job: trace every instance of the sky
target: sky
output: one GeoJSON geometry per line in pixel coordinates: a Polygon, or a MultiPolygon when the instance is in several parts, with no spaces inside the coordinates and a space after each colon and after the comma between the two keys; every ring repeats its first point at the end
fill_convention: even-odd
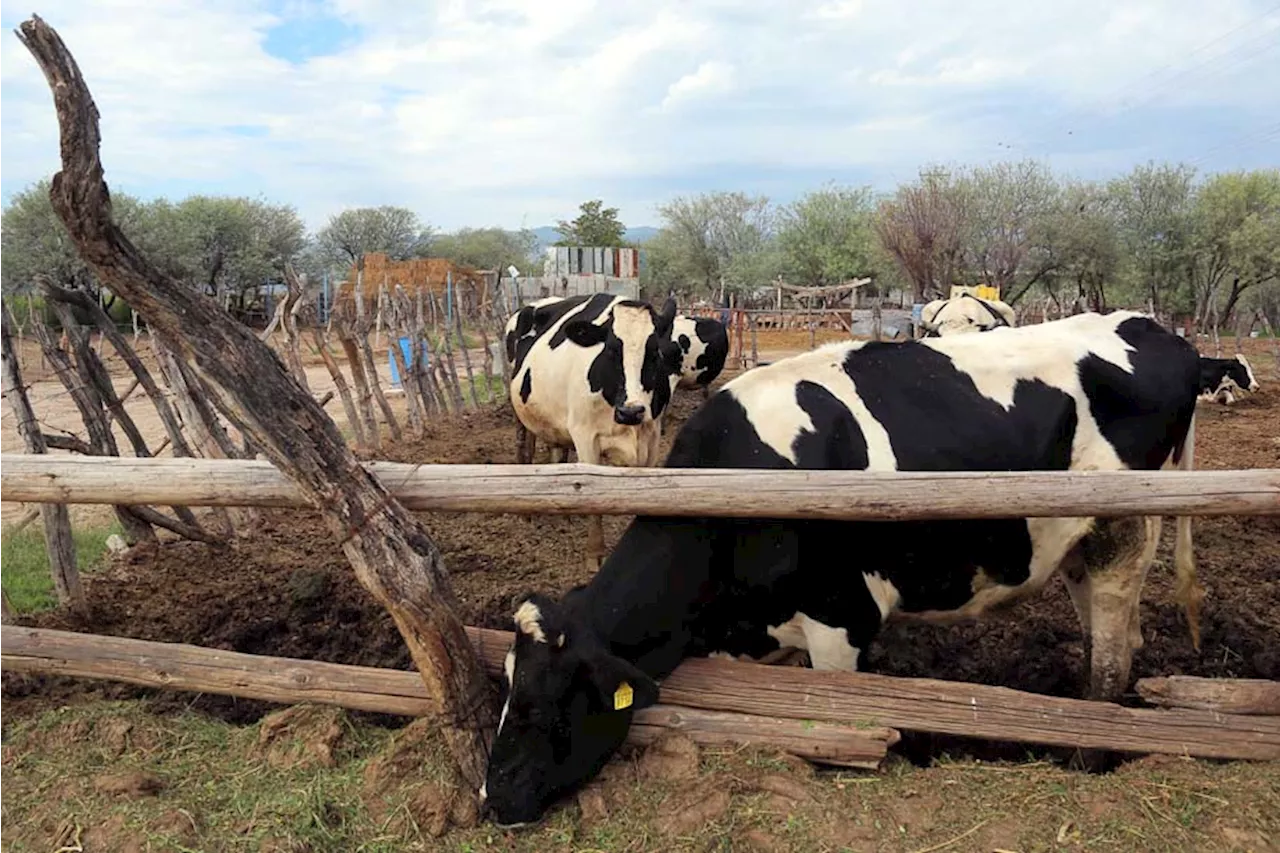
{"type": "Polygon", "coordinates": [[[583,200],[602,197],[631,226],[661,224],[656,206],[676,196],[735,189],[787,202],[830,181],[888,190],[928,164],[959,165],[1029,157],[1083,178],[1109,177],[1148,161],[1185,161],[1206,172],[1280,166],[1280,4],[1273,0],[970,0],[670,0],[447,0],[45,0],[4,6],[0,79],[0,190],[5,198],[58,169],[56,121],[45,80],[12,31],[34,9],[62,35],[78,62],[102,114],[102,156],[111,189],[148,198],[196,193],[260,196],[293,204],[311,229],[346,207],[405,205],[438,230],[469,226],[535,227],[572,217],[583,200]]]}

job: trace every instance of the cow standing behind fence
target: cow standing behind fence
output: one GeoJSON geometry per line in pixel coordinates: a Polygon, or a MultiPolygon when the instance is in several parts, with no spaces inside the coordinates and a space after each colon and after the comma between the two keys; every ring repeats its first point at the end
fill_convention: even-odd
{"type": "MultiPolygon", "coordinates": [[[[512,367],[510,399],[522,431],[519,461],[532,462],[531,440],[541,439],[553,449],[553,461],[561,461],[571,447],[581,463],[647,467],[657,465],[662,422],[681,363],[681,348],[670,338],[677,304],[669,298],[660,313],[647,303],[602,293],[591,296],[542,299],[519,310],[506,324],[506,348],[512,367]]],[[[604,556],[602,521],[598,515],[590,518],[586,560],[593,570],[604,556]]]]}

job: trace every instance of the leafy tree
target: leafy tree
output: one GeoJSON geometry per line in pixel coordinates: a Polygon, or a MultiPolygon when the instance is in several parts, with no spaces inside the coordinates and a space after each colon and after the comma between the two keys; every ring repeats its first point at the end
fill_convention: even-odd
{"type": "Polygon", "coordinates": [[[658,237],[650,243],[650,263],[654,262],[654,244],[658,246],[658,261],[667,277],[695,284],[706,293],[713,293],[721,287],[738,290],[761,285],[774,277],[783,265],[774,240],[776,214],[766,197],[748,195],[738,192],[712,192],[693,197],[678,197],[657,210],[665,223],[658,237]]]}
{"type": "Polygon", "coordinates": [[[1219,174],[1209,177],[1197,190],[1194,207],[1194,239],[1195,262],[1192,268],[1195,288],[1197,321],[1202,324],[1229,318],[1245,291],[1275,281],[1280,273],[1280,168],[1219,174]],[[1225,291],[1225,304],[1220,298],[1225,291]]]}
{"type": "Polygon", "coordinates": [[[1123,258],[1120,244],[1117,205],[1104,186],[1091,182],[1071,182],[1060,188],[1054,208],[1044,214],[1040,223],[1040,247],[1044,256],[1046,290],[1056,303],[1068,300],[1081,309],[1104,311],[1108,308],[1107,285],[1114,281],[1122,267],[1123,258]]]}
{"type": "Polygon", "coordinates": [[[874,199],[869,187],[856,188],[831,185],[804,196],[781,211],[777,238],[778,246],[790,277],[805,286],[823,286],[835,284],[867,274],[875,268],[874,251],[875,234],[873,229],[874,199]]]}
{"type": "MultiPolygon", "coordinates": [[[[49,197],[50,179],[42,179],[16,194],[4,211],[1,225],[0,267],[5,295],[33,291],[36,274],[44,274],[60,287],[83,290],[98,299],[100,284],[74,248],[63,224],[54,211],[49,197]]],[[[124,232],[149,253],[156,243],[151,237],[145,206],[132,196],[121,193],[112,195],[114,217],[124,232]]],[[[108,292],[103,301],[110,311],[116,298],[108,292]]]]}
{"type": "Polygon", "coordinates": [[[581,203],[579,215],[571,221],[558,221],[556,229],[562,238],[554,244],[560,246],[620,247],[628,245],[623,238],[625,226],[618,220],[618,208],[604,208],[602,200],[597,199],[581,203]]]}
{"type": "Polygon", "coordinates": [[[970,215],[970,199],[964,184],[956,180],[949,170],[939,167],[921,169],[918,181],[898,188],[893,196],[883,199],[879,205],[874,227],[883,248],[896,262],[904,276],[911,283],[916,301],[921,302],[948,292],[951,285],[958,280],[964,268],[966,231],[970,215]]]}
{"type": "Polygon", "coordinates": [[[428,252],[432,231],[429,226],[424,226],[414,212],[403,207],[381,206],[348,209],[332,216],[315,236],[320,253],[330,264],[348,266],[356,263],[365,253],[384,252],[393,260],[402,260],[428,252]]]}
{"type": "Polygon", "coordinates": [[[486,228],[462,228],[455,232],[436,236],[431,242],[429,250],[430,256],[448,259],[458,264],[483,269],[491,269],[505,272],[507,266],[513,264],[522,269],[526,268],[535,260],[536,236],[530,230],[510,231],[496,227],[486,228]]]}
{"type": "Polygon", "coordinates": [[[978,167],[960,176],[956,190],[966,201],[966,220],[963,232],[965,278],[974,283],[990,284],[1000,288],[1003,302],[1014,305],[1053,268],[1054,259],[1046,250],[1044,228],[1058,201],[1059,186],[1052,173],[1044,166],[1033,161],[998,163],[988,167],[978,167]]]}
{"type": "Polygon", "coordinates": [[[1136,167],[1130,174],[1109,182],[1108,189],[1117,206],[1119,231],[1123,250],[1131,260],[1129,271],[1132,298],[1148,304],[1156,313],[1192,307],[1188,272],[1194,261],[1193,232],[1194,168],[1182,165],[1173,166],[1150,163],[1136,167]]]}
{"type": "Polygon", "coordinates": [[[241,310],[246,308],[249,295],[265,282],[280,279],[286,262],[291,262],[305,247],[305,227],[292,206],[271,204],[262,199],[196,195],[172,205],[162,201],[155,204],[149,213],[154,223],[153,229],[167,236],[168,262],[191,285],[241,310]]]}

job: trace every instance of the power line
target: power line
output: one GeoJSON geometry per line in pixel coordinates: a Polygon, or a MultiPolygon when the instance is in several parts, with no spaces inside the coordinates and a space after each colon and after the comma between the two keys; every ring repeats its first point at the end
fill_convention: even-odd
{"type": "Polygon", "coordinates": [[[1280,120],[1270,125],[1241,134],[1231,138],[1212,147],[1190,162],[1189,165],[1194,166],[1200,165],[1216,152],[1232,147],[1245,148],[1280,137],[1280,120]]]}
{"type": "MultiPolygon", "coordinates": [[[[1107,93],[1100,100],[1110,102],[1118,95],[1151,78],[1157,77],[1167,71],[1184,65],[1196,55],[1265,19],[1280,9],[1280,3],[1190,51],[1178,60],[1166,64],[1137,78],[1107,93]]],[[[1233,48],[1186,67],[1171,77],[1146,90],[1147,98],[1137,103],[1145,103],[1153,93],[1194,71],[1204,69],[1236,53],[1243,48],[1267,39],[1273,33],[1270,28],[1262,33],[1239,44],[1233,48]]],[[[1098,114],[1098,106],[1088,106],[1069,111],[1052,123],[1039,139],[1019,145],[1002,143],[1002,147],[1038,148],[1075,119],[1084,119],[1089,113],[1098,114]]],[[[1245,61],[1269,49],[1275,45],[1267,45],[1260,50],[1245,56],[1245,61]]],[[[1137,104],[1131,102],[1125,109],[1133,109],[1137,104]]]]}

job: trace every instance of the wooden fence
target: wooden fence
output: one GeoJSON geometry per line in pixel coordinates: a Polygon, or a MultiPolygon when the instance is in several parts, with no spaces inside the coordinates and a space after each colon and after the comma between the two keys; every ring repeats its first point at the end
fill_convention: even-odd
{"type": "MultiPolygon", "coordinates": [[[[1280,515],[1280,469],[1196,471],[869,472],[865,471],[629,468],[582,464],[499,465],[411,464],[372,461],[365,465],[405,507],[415,510],[576,515],[657,515],[809,518],[833,520],[881,520],[1150,515],[1280,515]]],[[[0,454],[0,483],[5,499],[49,503],[116,503],[122,501],[161,505],[300,507],[306,505],[293,483],[266,461],[175,458],[89,458],[0,454]]]]}

